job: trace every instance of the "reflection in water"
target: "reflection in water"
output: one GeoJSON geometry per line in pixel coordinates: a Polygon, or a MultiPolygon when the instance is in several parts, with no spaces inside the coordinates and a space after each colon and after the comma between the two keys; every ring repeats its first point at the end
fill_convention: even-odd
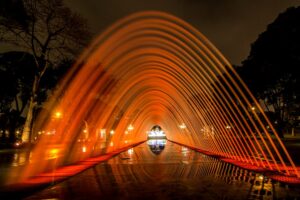
{"type": "Polygon", "coordinates": [[[152,140],[148,140],[147,143],[152,152],[157,155],[160,154],[165,147],[166,143],[166,140],[164,139],[150,139],[152,140]]]}
{"type": "Polygon", "coordinates": [[[24,165],[28,162],[30,162],[31,154],[31,153],[27,151],[25,151],[18,153],[14,153],[13,158],[13,160],[11,166],[15,167],[24,165]]]}
{"type": "Polygon", "coordinates": [[[14,150],[9,150],[5,151],[5,150],[0,151],[0,190],[3,185],[7,184],[7,180],[10,179],[15,179],[23,172],[25,164],[29,164],[33,161],[31,160],[32,156],[32,152],[30,150],[16,149],[14,150]]]}
{"type": "Polygon", "coordinates": [[[102,163],[68,180],[27,198],[28,199],[82,199],[82,197],[87,196],[91,199],[178,199],[284,199],[300,199],[300,188],[294,188],[274,181],[262,175],[232,165],[219,160],[196,152],[187,148],[162,140],[153,140],[126,151],[104,163],[102,163]],[[149,147],[155,149],[161,149],[155,144],[165,144],[163,152],[158,156],[149,152],[149,147]]]}

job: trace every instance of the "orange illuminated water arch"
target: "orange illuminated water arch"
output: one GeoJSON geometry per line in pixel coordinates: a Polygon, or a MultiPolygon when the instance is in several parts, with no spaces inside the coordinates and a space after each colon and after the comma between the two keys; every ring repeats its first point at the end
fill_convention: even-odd
{"type": "MultiPolygon", "coordinates": [[[[147,132],[155,125],[159,125],[165,132],[169,140],[205,151],[220,157],[255,166],[278,171],[287,175],[300,177],[292,160],[269,120],[265,116],[263,110],[230,64],[209,40],[193,27],[179,18],[165,13],[152,11],[133,14],[118,21],[97,38],[78,60],[61,83],[56,95],[47,105],[53,111],[62,113],[60,119],[54,119],[41,113],[37,123],[43,130],[55,130],[54,135],[41,137],[33,154],[32,162],[39,162],[38,169],[45,168],[50,164],[40,159],[48,155],[54,148],[53,154],[58,153],[56,164],[61,165],[83,159],[77,150],[83,122],[85,123],[85,146],[84,152],[88,151],[90,156],[106,153],[147,139],[147,132]],[[274,133],[272,138],[265,126],[270,127],[274,133]],[[249,108],[256,107],[255,112],[249,108]]],[[[29,176],[38,172],[33,165],[25,170],[24,176],[29,176]]]]}

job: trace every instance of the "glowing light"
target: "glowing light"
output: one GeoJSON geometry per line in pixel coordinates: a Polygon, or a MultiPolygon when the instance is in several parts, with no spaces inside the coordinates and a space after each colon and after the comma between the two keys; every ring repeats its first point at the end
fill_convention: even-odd
{"type": "Polygon", "coordinates": [[[63,118],[62,117],[62,113],[58,111],[56,113],[55,111],[55,116],[53,116],[57,119],[63,118]]]}
{"type": "Polygon", "coordinates": [[[231,129],[231,127],[232,126],[228,125],[227,124],[226,129],[231,129]]]}
{"type": "Polygon", "coordinates": [[[264,178],[263,174],[262,176],[261,174],[259,177],[260,180],[263,180],[264,178]]]}
{"type": "Polygon", "coordinates": [[[86,129],[84,129],[83,132],[86,133],[89,131],[86,129]]]}
{"type": "Polygon", "coordinates": [[[83,146],[82,148],[82,152],[85,153],[87,150],[86,146],[83,146]]]}
{"type": "Polygon", "coordinates": [[[165,138],[166,137],[166,133],[165,135],[164,131],[160,130],[152,130],[149,132],[148,130],[147,134],[148,132],[148,138],[165,138]]]}
{"type": "Polygon", "coordinates": [[[110,133],[112,135],[115,133],[114,130],[111,130],[110,133]]]}
{"type": "Polygon", "coordinates": [[[100,132],[100,137],[103,139],[107,138],[106,137],[106,129],[101,129],[100,132]]]}
{"type": "Polygon", "coordinates": [[[135,128],[131,125],[133,124],[130,124],[127,129],[129,130],[127,131],[131,131],[135,128]]]}
{"type": "Polygon", "coordinates": [[[184,147],[182,147],[182,151],[181,149],[183,156],[187,156],[189,152],[188,148],[184,147]]]}
{"type": "Polygon", "coordinates": [[[48,150],[47,159],[54,159],[59,157],[59,152],[61,151],[57,148],[53,148],[48,150]]]}
{"type": "Polygon", "coordinates": [[[17,147],[19,147],[21,143],[20,142],[16,142],[15,145],[17,147]]]}
{"type": "Polygon", "coordinates": [[[182,129],[186,129],[186,125],[183,123],[179,125],[179,128],[182,129]]]}
{"type": "Polygon", "coordinates": [[[127,150],[129,151],[127,151],[129,155],[132,155],[134,151],[131,147],[130,149],[127,150]]]}
{"type": "Polygon", "coordinates": [[[46,135],[55,135],[56,131],[54,130],[50,130],[52,131],[48,131],[47,130],[46,135]]]}

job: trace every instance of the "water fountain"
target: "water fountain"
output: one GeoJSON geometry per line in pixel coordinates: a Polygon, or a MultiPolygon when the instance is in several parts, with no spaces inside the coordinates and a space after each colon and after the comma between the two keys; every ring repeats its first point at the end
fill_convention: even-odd
{"type": "Polygon", "coordinates": [[[66,76],[59,84],[59,88],[54,96],[47,104],[47,108],[55,113],[61,113],[58,118],[41,113],[36,123],[40,130],[44,130],[50,133],[42,135],[32,154],[31,162],[21,175],[20,180],[24,180],[38,173],[49,170],[50,165],[56,167],[77,162],[84,159],[112,152],[146,140],[148,131],[156,124],[164,130],[168,139],[181,144],[248,169],[272,171],[290,178],[290,180],[299,181],[299,173],[281,140],[270,122],[264,114],[263,110],[231,65],[211,42],[195,28],[177,17],[165,13],[154,11],[147,11],[133,14],[122,19],[114,24],[99,36],[82,55],[66,76]],[[275,136],[270,135],[266,127],[270,127],[275,136]]]}

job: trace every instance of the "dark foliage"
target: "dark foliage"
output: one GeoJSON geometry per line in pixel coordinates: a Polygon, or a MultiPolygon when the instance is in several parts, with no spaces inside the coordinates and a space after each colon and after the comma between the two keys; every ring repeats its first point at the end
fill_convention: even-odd
{"type": "Polygon", "coordinates": [[[266,31],[259,35],[258,39],[252,44],[250,54],[244,62],[240,72],[240,74],[257,98],[263,101],[268,112],[273,112],[275,117],[274,121],[278,131],[282,133],[285,129],[298,124],[297,119],[300,114],[299,110],[300,98],[299,86],[300,64],[300,7],[293,7],[288,9],[277,17],[274,22],[269,25],[268,26],[266,31]]]}

